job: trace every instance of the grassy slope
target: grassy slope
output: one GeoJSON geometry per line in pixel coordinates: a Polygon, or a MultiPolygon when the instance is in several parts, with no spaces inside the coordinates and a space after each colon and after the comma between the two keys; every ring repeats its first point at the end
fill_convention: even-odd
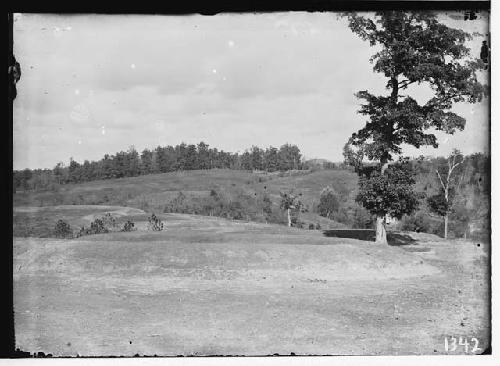
{"type": "MultiPolygon", "coordinates": [[[[16,345],[26,351],[42,351],[57,355],[132,355],[136,353],[154,355],[273,354],[428,354],[443,353],[443,336],[465,334],[477,337],[483,347],[488,344],[487,262],[484,248],[464,242],[421,242],[399,247],[376,246],[366,241],[322,236],[320,232],[256,223],[247,223],[194,215],[161,214],[167,229],[163,232],[143,231],[94,235],[72,240],[18,238],[14,239],[14,289],[16,345]],[[406,251],[418,247],[426,250],[406,251]]],[[[21,206],[51,204],[56,194],[66,203],[79,198],[101,200],[107,194],[109,204],[139,207],[144,199],[159,209],[181,190],[188,195],[204,195],[214,188],[231,193],[242,190],[250,194],[267,190],[276,204],[280,190],[292,188],[302,192],[304,201],[311,206],[323,187],[330,184],[338,191],[354,195],[356,175],[343,171],[320,171],[302,176],[282,177],[222,170],[177,173],[68,185],[60,193],[15,194],[15,215],[28,215],[47,227],[47,222],[61,216],[76,225],[92,215],[113,211],[125,212],[126,207],[85,206],[29,208],[21,206]]],[[[146,219],[147,213],[128,211],[121,219],[133,217],[136,222],[146,219]]]]}
{"type": "Polygon", "coordinates": [[[141,210],[132,208],[116,206],[92,205],[63,205],[59,206],[51,206],[39,207],[27,206],[14,207],[13,222],[13,237],[35,237],[46,238],[54,236],[53,230],[57,221],[62,219],[66,222],[75,230],[83,226],[88,227],[93,220],[100,217],[109,212],[115,217],[118,227],[122,227],[123,223],[128,219],[135,221],[140,220],[146,220],[146,214],[141,210]]]}
{"type": "Polygon", "coordinates": [[[357,177],[353,172],[338,170],[327,170],[314,172],[304,175],[280,176],[276,174],[255,173],[243,171],[217,169],[168,173],[128,178],[98,181],[63,186],[59,192],[19,192],[14,195],[14,206],[43,206],[67,204],[99,204],[129,206],[156,212],[162,212],[165,205],[177,196],[178,192],[182,191],[187,197],[196,197],[209,195],[211,188],[232,196],[242,193],[259,197],[266,192],[270,196],[274,206],[278,209],[279,203],[279,192],[292,189],[303,194],[303,202],[311,209],[300,217],[305,221],[318,222],[325,228],[343,227],[312,212],[312,208],[317,204],[321,190],[328,185],[332,186],[346,201],[352,201],[357,185],[357,177]]]}

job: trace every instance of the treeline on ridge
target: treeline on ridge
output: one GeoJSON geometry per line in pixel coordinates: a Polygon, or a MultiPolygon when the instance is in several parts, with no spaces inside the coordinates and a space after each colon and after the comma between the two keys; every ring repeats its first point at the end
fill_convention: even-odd
{"type": "Polygon", "coordinates": [[[271,146],[265,149],[253,146],[241,154],[228,152],[214,148],[210,148],[208,144],[201,142],[197,145],[181,143],[175,146],[159,146],[152,150],[146,148],[139,154],[133,146],[126,151],[121,151],[113,155],[106,155],[98,161],[90,161],[86,160],[81,164],[71,158],[68,166],[61,162],[52,169],[27,169],[14,171],[14,190],[26,190],[49,189],[56,185],[135,176],[187,170],[210,169],[260,170],[269,172],[307,169],[308,167],[302,160],[300,149],[295,145],[286,143],[279,148],[271,146]]]}

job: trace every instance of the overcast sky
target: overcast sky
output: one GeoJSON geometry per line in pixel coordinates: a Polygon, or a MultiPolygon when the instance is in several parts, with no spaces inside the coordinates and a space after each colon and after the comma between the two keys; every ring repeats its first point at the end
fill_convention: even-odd
{"type": "MultiPolygon", "coordinates": [[[[375,50],[348,30],[345,19],[338,19],[334,13],[297,13],[199,15],[185,16],[90,16],[16,15],[14,26],[14,53],[23,70],[14,104],[14,169],[52,167],[59,161],[68,162],[71,156],[78,161],[99,159],[106,153],[114,153],[134,145],[138,151],[159,146],[203,141],[214,147],[234,152],[256,145],[262,147],[279,146],[287,142],[297,144],[306,157],[342,161],[342,148],[351,134],[364,126],[365,118],[357,113],[359,102],[354,95],[359,89],[384,94],[385,78],[373,72],[369,59],[375,50]]],[[[456,147],[467,153],[487,151],[488,131],[488,111],[486,102],[474,105],[460,104],[454,109],[468,120],[465,130],[452,136],[439,134],[440,149],[405,149],[407,155],[444,155],[456,147]]],[[[487,32],[487,21],[464,22],[446,17],[449,25],[470,31],[487,32]]],[[[415,87],[413,97],[424,102],[430,96],[423,87],[415,87]]],[[[479,37],[471,46],[477,55],[483,38],[479,37]]]]}

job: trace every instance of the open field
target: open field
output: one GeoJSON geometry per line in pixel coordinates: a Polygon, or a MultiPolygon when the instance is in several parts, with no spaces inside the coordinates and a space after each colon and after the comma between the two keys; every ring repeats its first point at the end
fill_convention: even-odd
{"type": "MultiPolygon", "coordinates": [[[[16,344],[21,350],[59,355],[208,355],[329,354],[444,354],[444,336],[476,337],[482,350],[489,345],[489,309],[488,248],[483,244],[467,241],[445,241],[429,234],[398,233],[405,240],[392,246],[378,246],[368,241],[324,235],[321,231],[302,230],[276,225],[232,221],[219,218],[177,214],[162,214],[167,230],[160,232],[142,231],[94,235],[68,240],[30,237],[14,239],[14,293],[16,344]]],[[[104,212],[122,213],[121,218],[134,217],[142,229],[146,215],[124,207],[74,206],[53,208],[16,207],[17,214],[37,213],[35,217],[43,217],[49,210],[77,224],[104,212]]],[[[466,353],[462,346],[452,353],[466,353]]]]}
{"type": "Polygon", "coordinates": [[[353,202],[357,187],[357,176],[352,172],[345,170],[300,171],[293,173],[277,173],[253,172],[225,169],[211,169],[168,173],[64,185],[57,191],[17,192],[14,196],[14,206],[94,205],[114,205],[132,207],[150,212],[161,213],[166,205],[170,202],[181,192],[189,199],[208,197],[212,189],[221,192],[232,200],[240,200],[242,195],[260,200],[267,193],[275,210],[279,212],[279,192],[291,189],[302,194],[302,201],[309,208],[309,212],[301,214],[301,220],[307,222],[320,223],[322,228],[344,228],[343,224],[324,218],[313,212],[313,208],[317,205],[321,190],[329,185],[349,202],[353,202]]]}

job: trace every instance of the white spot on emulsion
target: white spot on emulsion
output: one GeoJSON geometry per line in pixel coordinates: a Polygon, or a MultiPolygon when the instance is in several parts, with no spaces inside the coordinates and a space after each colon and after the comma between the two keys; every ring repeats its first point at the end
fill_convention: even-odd
{"type": "Polygon", "coordinates": [[[78,144],[81,145],[82,143],[82,141],[80,140],[78,140],[78,144]]]}
{"type": "Polygon", "coordinates": [[[131,64],[130,66],[133,70],[134,68],[135,70],[136,66],[135,64],[131,64]]]}
{"type": "Polygon", "coordinates": [[[75,95],[79,95],[80,93],[79,89],[77,89],[74,91],[75,95]]]}
{"type": "Polygon", "coordinates": [[[228,42],[228,46],[230,47],[234,47],[235,43],[234,41],[230,40],[228,42]]]}
{"type": "Polygon", "coordinates": [[[107,134],[106,133],[105,128],[105,126],[102,126],[101,129],[102,136],[103,135],[107,134]]]}
{"type": "Polygon", "coordinates": [[[215,74],[218,72],[216,71],[218,70],[214,69],[211,71],[215,74]]]}
{"type": "Polygon", "coordinates": [[[80,104],[80,105],[75,106],[70,114],[70,117],[73,121],[78,122],[87,122],[90,118],[90,112],[88,108],[84,105],[80,104]]]}

